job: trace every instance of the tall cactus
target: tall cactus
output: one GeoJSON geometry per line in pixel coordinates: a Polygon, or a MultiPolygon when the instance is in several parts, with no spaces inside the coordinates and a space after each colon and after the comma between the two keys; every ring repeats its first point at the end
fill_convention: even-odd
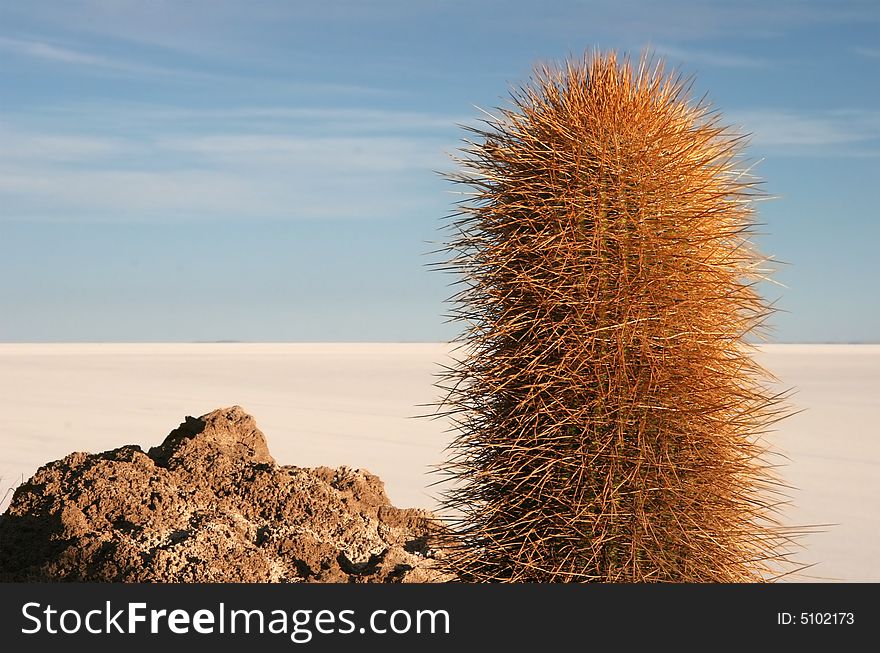
{"type": "Polygon", "coordinates": [[[785,411],[781,396],[769,390],[771,377],[755,361],[747,336],[760,327],[771,309],[755,290],[765,261],[751,244],[756,181],[741,168],[742,138],[720,125],[718,113],[691,99],[688,84],[646,57],[636,64],[599,54],[537,70],[530,83],[512,93],[513,105],[486,119],[469,142],[451,179],[468,188],[453,217],[445,265],[464,285],[453,299],[453,317],[466,323],[456,360],[439,385],[449,391],[440,411],[453,417],[456,433],[445,469],[450,478],[443,498],[452,536],[447,560],[462,580],[516,582],[642,581],[731,582],[768,580],[785,568],[788,533],[777,523],[784,487],[774,476],[761,436],[785,411]]]}

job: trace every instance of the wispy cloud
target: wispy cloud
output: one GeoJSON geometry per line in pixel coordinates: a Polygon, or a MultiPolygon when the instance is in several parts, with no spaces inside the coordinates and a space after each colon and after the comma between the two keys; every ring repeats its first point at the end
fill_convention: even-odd
{"type": "Polygon", "coordinates": [[[307,81],[239,74],[219,73],[186,66],[183,62],[173,67],[144,63],[130,58],[114,57],[98,54],[79,48],[43,40],[11,38],[0,36],[0,51],[19,57],[24,57],[64,66],[74,67],[89,73],[117,77],[146,77],[157,79],[205,82],[227,86],[234,83],[238,88],[274,89],[316,94],[350,94],[362,96],[381,95],[388,93],[383,89],[363,84],[326,81],[307,81]]]}
{"type": "Polygon", "coordinates": [[[0,50],[16,55],[40,59],[56,63],[96,69],[107,72],[131,74],[132,73],[157,75],[179,75],[180,71],[113,58],[82,51],[65,46],[38,40],[28,40],[0,37],[0,50]]]}
{"type": "Polygon", "coordinates": [[[751,141],[754,145],[782,150],[788,149],[797,151],[814,150],[829,154],[842,155],[851,154],[855,156],[865,154],[859,149],[863,146],[876,146],[880,135],[880,112],[861,110],[839,110],[810,113],[779,109],[749,109],[725,113],[727,120],[739,126],[743,131],[751,134],[751,141]],[[844,150],[838,146],[848,146],[844,150]]]}
{"type": "Polygon", "coordinates": [[[207,166],[257,166],[261,169],[287,163],[295,167],[310,168],[315,171],[332,171],[336,177],[344,174],[377,176],[386,173],[416,169],[429,169],[439,162],[440,144],[431,140],[397,137],[342,137],[308,136],[304,137],[257,134],[216,134],[202,137],[173,137],[160,140],[156,147],[179,156],[190,157],[195,156],[207,166]]]}
{"type": "Polygon", "coordinates": [[[248,174],[242,169],[227,168],[211,169],[206,167],[154,170],[74,169],[54,168],[6,170],[0,166],[0,198],[4,205],[3,220],[163,221],[233,219],[274,219],[397,218],[411,215],[425,205],[425,196],[413,191],[419,186],[411,170],[406,174],[387,175],[382,168],[390,159],[377,158],[374,153],[342,167],[304,160],[292,160],[273,166],[273,174],[248,174]]]}
{"type": "Polygon", "coordinates": [[[325,27],[310,34],[319,39],[326,39],[339,24],[351,24],[384,26],[442,14],[456,14],[462,11],[464,0],[445,3],[414,3],[408,0],[376,0],[366,3],[361,0],[335,0],[331,2],[244,2],[240,0],[152,0],[146,3],[136,0],[43,0],[39,2],[13,3],[3,9],[4,13],[27,24],[40,24],[61,31],[104,40],[108,39],[216,59],[261,59],[277,40],[271,34],[280,27],[287,48],[302,35],[308,36],[314,26],[325,27]]]}
{"type": "Polygon", "coordinates": [[[0,122],[0,137],[6,146],[0,152],[0,201],[5,219],[161,220],[258,217],[282,219],[402,216],[431,201],[424,189],[437,181],[431,171],[450,166],[446,153],[455,147],[440,131],[427,128],[450,125],[449,119],[435,114],[373,110],[363,111],[252,107],[209,110],[169,109],[157,123],[142,122],[138,115],[128,117],[140,130],[124,125],[117,136],[108,134],[92,123],[93,132],[62,132],[49,128],[41,130],[0,122]]]}
{"type": "Polygon", "coordinates": [[[667,45],[657,45],[652,50],[658,54],[671,58],[689,62],[689,64],[702,64],[713,67],[753,69],[770,67],[773,63],[768,60],[746,55],[691,48],[684,48],[667,45]]]}
{"type": "Polygon", "coordinates": [[[430,3],[401,0],[335,0],[331,2],[267,2],[245,3],[235,0],[153,0],[147,3],[130,0],[44,0],[40,2],[9,3],[8,13],[23,20],[54,26],[66,30],[205,55],[224,56],[229,53],[239,59],[258,52],[262,56],[271,50],[271,39],[254,39],[254,34],[269,33],[278,26],[287,34],[308,35],[302,26],[322,26],[322,38],[349,24],[387,29],[394,33],[440,24],[453,24],[463,32],[477,32],[490,25],[499,32],[564,37],[591,31],[642,42],[650,38],[683,41],[729,35],[746,36],[792,31],[806,26],[878,23],[880,15],[874,2],[830,2],[819,0],[740,0],[734,4],[701,0],[666,0],[660,3],[637,0],[561,0],[546,4],[536,11],[534,2],[514,2],[451,0],[430,3]]]}
{"type": "Polygon", "coordinates": [[[619,47],[621,43],[637,48],[646,42],[661,41],[671,43],[708,43],[733,37],[742,44],[754,39],[776,38],[816,26],[876,24],[880,19],[876,4],[871,2],[830,2],[819,0],[740,0],[736,2],[708,2],[704,0],[665,0],[661,2],[649,2],[642,0],[564,0],[556,3],[545,3],[540,13],[533,10],[534,3],[505,3],[504,12],[493,6],[496,20],[510,30],[512,26],[522,34],[532,34],[538,31],[551,31],[557,35],[573,36],[588,31],[608,38],[619,47]]]}
{"type": "Polygon", "coordinates": [[[861,56],[869,58],[874,59],[880,58],[880,48],[870,47],[854,47],[851,51],[861,56]]]}
{"type": "MultiPolygon", "coordinates": [[[[283,219],[404,216],[441,202],[441,187],[432,170],[449,168],[447,153],[455,149],[458,135],[453,116],[395,110],[256,106],[207,109],[142,106],[132,110],[107,109],[118,118],[127,120],[113,131],[101,127],[111,121],[103,114],[93,115],[91,124],[77,118],[76,110],[68,109],[68,131],[53,125],[52,117],[40,128],[40,115],[0,123],[0,202],[4,219],[166,220],[258,217],[283,219]]],[[[752,134],[752,144],[783,155],[876,156],[880,148],[880,112],[861,110],[807,112],[784,109],[751,108],[726,113],[727,121],[752,134]]],[[[90,110],[79,107],[84,119],[90,110]]]]}
{"type": "MultiPolygon", "coordinates": [[[[470,116],[418,111],[363,107],[351,108],[328,106],[297,107],[280,106],[185,107],[156,104],[114,102],[97,104],[69,104],[62,107],[43,107],[35,117],[53,121],[63,117],[82,125],[106,126],[108,122],[126,125],[133,129],[139,126],[149,125],[162,130],[190,130],[194,127],[213,129],[234,127],[244,130],[274,130],[290,132],[314,131],[333,134],[420,133],[448,133],[462,124],[473,124],[479,118],[477,110],[470,116]]],[[[35,118],[32,111],[27,117],[35,118]]]]}
{"type": "Polygon", "coordinates": [[[22,55],[66,63],[106,67],[113,67],[117,64],[111,60],[79,52],[40,41],[27,41],[0,37],[0,49],[22,55]]]}
{"type": "Polygon", "coordinates": [[[387,109],[322,107],[316,108],[256,107],[241,107],[211,110],[197,110],[188,112],[177,112],[176,117],[180,118],[242,120],[247,121],[272,120],[287,121],[298,123],[324,124],[357,131],[392,131],[429,130],[447,130],[456,125],[472,121],[474,117],[456,116],[436,113],[387,109]]]}
{"type": "Polygon", "coordinates": [[[93,136],[73,134],[49,134],[41,132],[19,129],[0,122],[0,140],[3,144],[4,153],[0,156],[0,160],[35,161],[44,163],[61,162],[78,162],[103,159],[122,150],[125,145],[117,139],[101,136],[93,136]]]}

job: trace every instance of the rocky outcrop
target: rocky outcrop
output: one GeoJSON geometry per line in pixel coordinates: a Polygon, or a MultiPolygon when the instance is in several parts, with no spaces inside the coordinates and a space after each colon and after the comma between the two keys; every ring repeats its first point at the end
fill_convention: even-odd
{"type": "Polygon", "coordinates": [[[438,570],[431,534],[437,523],[429,512],[415,509],[399,509],[389,504],[381,479],[363,470],[278,466],[270,454],[265,439],[252,417],[236,406],[211,412],[199,418],[189,417],[159,445],[145,452],[133,445],[98,454],[75,453],[46,465],[16,490],[8,510],[0,519],[0,581],[229,582],[433,582],[445,580],[438,570]]]}

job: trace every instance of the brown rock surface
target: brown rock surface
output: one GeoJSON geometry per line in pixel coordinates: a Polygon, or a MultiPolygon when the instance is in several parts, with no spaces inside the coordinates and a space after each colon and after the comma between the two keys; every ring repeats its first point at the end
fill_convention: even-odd
{"type": "Polygon", "coordinates": [[[231,582],[436,582],[444,579],[437,570],[428,532],[436,522],[428,511],[394,508],[387,499],[382,481],[366,470],[277,466],[254,419],[237,406],[212,412],[197,419],[189,417],[158,446],[146,453],[132,445],[99,454],[74,453],[40,468],[34,476],[17,489],[7,512],[0,519],[0,581],[231,582]]]}

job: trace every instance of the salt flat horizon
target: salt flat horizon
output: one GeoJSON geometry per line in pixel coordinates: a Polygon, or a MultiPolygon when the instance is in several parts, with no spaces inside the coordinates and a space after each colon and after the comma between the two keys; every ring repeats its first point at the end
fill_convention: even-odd
{"type": "MultiPolygon", "coordinates": [[[[434,342],[390,343],[291,342],[265,343],[113,343],[0,343],[0,500],[8,488],[30,477],[39,466],[75,451],[99,452],[125,445],[155,446],[188,415],[198,416],[220,407],[239,405],[255,417],[278,464],[307,467],[344,465],[368,470],[382,477],[391,500],[396,506],[435,508],[439,490],[428,486],[438,479],[429,470],[444,460],[444,448],[452,437],[445,419],[419,419],[442,395],[433,385],[441,364],[450,363],[450,344],[434,342]]],[[[805,537],[797,560],[816,564],[795,580],[880,581],[880,400],[880,344],[802,344],[761,344],[757,359],[780,380],[780,388],[793,388],[792,408],[803,411],[782,422],[765,440],[787,460],[779,475],[795,488],[786,522],[792,525],[829,525],[805,537]]]]}

